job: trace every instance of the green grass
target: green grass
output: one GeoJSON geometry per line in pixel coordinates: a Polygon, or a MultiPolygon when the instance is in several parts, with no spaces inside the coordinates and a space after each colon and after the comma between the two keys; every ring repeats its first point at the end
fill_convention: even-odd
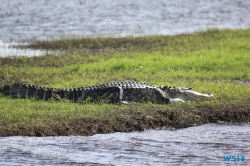
{"type": "MultiPolygon", "coordinates": [[[[45,86],[63,88],[69,88],[94,85],[112,81],[126,80],[146,82],[157,85],[189,86],[198,91],[208,93],[213,93],[215,97],[212,101],[204,102],[196,102],[172,105],[157,105],[148,103],[127,105],[91,103],[78,104],[67,101],[39,101],[32,99],[15,99],[0,95],[0,135],[81,135],[119,131],[130,131],[164,126],[185,127],[206,123],[205,119],[198,121],[195,117],[203,115],[202,111],[209,112],[212,107],[218,116],[228,115],[228,119],[224,117],[226,121],[248,121],[249,119],[244,117],[249,112],[249,98],[250,90],[249,86],[250,74],[250,29],[244,30],[223,30],[211,29],[206,31],[195,33],[191,35],[161,36],[148,36],[135,38],[131,37],[121,38],[76,38],[47,41],[39,41],[32,43],[28,47],[39,49],[53,49],[65,51],[60,56],[51,55],[30,58],[24,57],[0,58],[0,86],[18,81],[45,86]],[[233,112],[233,119],[230,113],[220,112],[222,108],[234,111],[245,111],[245,115],[235,119],[237,113],[233,112]],[[80,130],[80,124],[88,126],[85,131],[80,130]],[[186,123],[181,124],[184,116],[190,119],[184,118],[186,123]],[[106,125],[105,131],[99,127],[106,125]],[[151,116],[154,120],[150,120],[146,118],[151,116]],[[121,126],[132,121],[129,125],[121,126]],[[117,122],[125,122],[122,124],[117,122]]],[[[212,119],[213,112],[206,115],[212,119]]]]}

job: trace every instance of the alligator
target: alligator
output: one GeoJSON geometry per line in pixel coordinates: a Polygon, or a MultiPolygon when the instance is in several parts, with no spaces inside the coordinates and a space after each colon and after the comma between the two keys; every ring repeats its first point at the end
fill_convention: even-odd
{"type": "Polygon", "coordinates": [[[178,102],[182,102],[196,100],[208,100],[212,98],[214,94],[208,94],[200,93],[196,91],[189,87],[160,86],[156,86],[151,84],[146,83],[126,81],[116,82],[107,83],[99,85],[91,86],[70,89],[66,89],[43,87],[34,85],[19,83],[15,83],[11,85],[5,85],[0,89],[0,93],[13,97],[43,99],[43,100],[54,99],[59,100],[64,99],[71,100],[75,102],[92,101],[99,101],[111,103],[121,103],[142,102],[163,103],[178,102]]]}

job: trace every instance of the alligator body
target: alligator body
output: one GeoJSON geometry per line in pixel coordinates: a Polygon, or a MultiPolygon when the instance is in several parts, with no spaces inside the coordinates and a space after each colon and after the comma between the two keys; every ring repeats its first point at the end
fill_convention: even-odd
{"type": "Polygon", "coordinates": [[[32,85],[26,84],[16,83],[12,85],[5,85],[0,89],[0,93],[14,97],[27,98],[33,98],[46,100],[51,99],[66,99],[71,100],[75,102],[81,102],[86,100],[93,101],[99,101],[115,103],[120,102],[124,103],[129,102],[143,102],[162,103],[166,103],[180,101],[182,102],[187,101],[200,99],[205,100],[212,98],[214,96],[211,94],[205,94],[194,91],[192,88],[175,87],[169,86],[157,86],[150,84],[138,82],[123,81],[125,82],[113,82],[94,86],[84,87],[69,89],[49,88],[32,85]]]}

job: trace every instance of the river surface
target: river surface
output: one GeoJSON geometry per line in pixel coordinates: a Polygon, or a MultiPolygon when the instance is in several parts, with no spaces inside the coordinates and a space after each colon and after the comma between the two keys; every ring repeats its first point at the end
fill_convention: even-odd
{"type": "Polygon", "coordinates": [[[141,132],[122,133],[102,134],[97,134],[93,136],[78,136],[56,137],[0,137],[0,165],[16,165],[20,164],[25,165],[108,165],[158,165],[195,165],[199,166],[206,165],[241,165],[250,165],[250,124],[238,125],[207,124],[202,126],[188,128],[177,130],[149,130],[141,132]],[[235,162],[229,161],[224,161],[224,156],[240,156],[240,160],[235,162]],[[243,155],[244,161],[241,161],[243,155]]]}
{"type": "Polygon", "coordinates": [[[124,36],[131,35],[136,36],[141,35],[164,34],[171,34],[188,33],[209,28],[230,28],[234,29],[250,27],[250,0],[125,0],[50,0],[1,0],[0,11],[0,56],[16,56],[20,55],[31,56],[38,56],[44,54],[44,51],[32,50],[27,49],[23,50],[10,48],[15,42],[26,41],[43,39],[48,40],[61,37],[80,36],[124,36]]]}

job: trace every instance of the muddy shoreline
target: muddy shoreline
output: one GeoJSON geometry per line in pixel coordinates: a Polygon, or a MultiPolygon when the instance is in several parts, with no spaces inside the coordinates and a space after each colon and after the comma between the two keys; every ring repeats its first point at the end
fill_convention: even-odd
{"type": "MultiPolygon", "coordinates": [[[[1,124],[0,136],[4,137],[7,136],[72,136],[70,135],[79,136],[87,136],[95,134],[100,134],[118,132],[124,132],[141,131],[149,129],[177,129],[201,125],[208,123],[223,123],[230,124],[234,123],[238,124],[250,122],[250,100],[239,103],[230,103],[210,105],[206,104],[192,107],[191,105],[187,107],[184,105],[175,109],[171,109],[167,108],[162,110],[157,110],[152,113],[153,114],[143,115],[132,108],[132,107],[127,110],[124,110],[123,114],[126,116],[122,117],[116,117],[111,120],[110,119],[86,118],[77,119],[67,123],[61,122],[60,124],[56,123],[49,126],[48,125],[42,126],[32,126],[19,124],[16,129],[9,129],[5,124],[1,124]]],[[[147,106],[145,109],[149,109],[147,106]]]]}

